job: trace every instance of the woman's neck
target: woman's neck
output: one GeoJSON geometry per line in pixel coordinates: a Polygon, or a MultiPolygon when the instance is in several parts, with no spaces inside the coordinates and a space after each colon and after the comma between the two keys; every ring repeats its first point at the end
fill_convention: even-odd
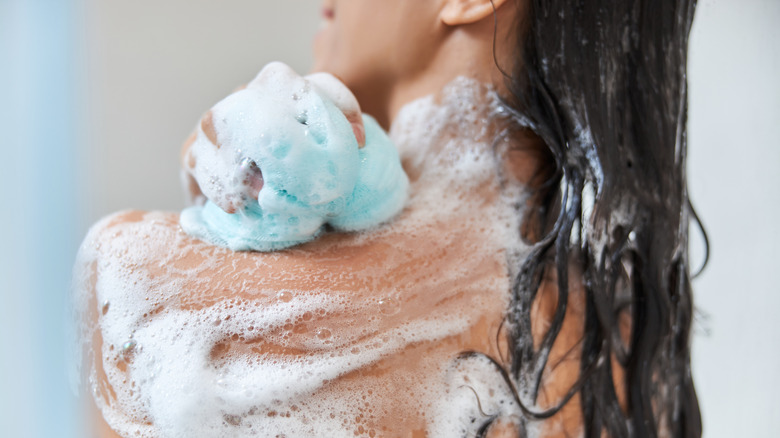
{"type": "Polygon", "coordinates": [[[437,29],[439,33],[435,45],[435,50],[407,71],[399,72],[389,72],[382,83],[364,83],[362,87],[353,88],[354,84],[349,84],[355,93],[364,111],[374,116],[385,129],[395,124],[395,120],[409,103],[430,95],[437,95],[462,77],[472,78],[481,84],[489,84],[502,95],[506,94],[506,79],[502,71],[513,68],[517,58],[515,37],[517,12],[515,2],[507,2],[490,18],[469,24],[454,26],[442,25],[437,29]]]}
{"type": "Polygon", "coordinates": [[[543,141],[529,129],[522,126],[513,115],[492,85],[471,78],[459,77],[444,86],[438,93],[412,101],[400,109],[390,129],[390,136],[398,148],[406,172],[413,184],[421,179],[427,184],[440,185],[441,180],[454,183],[459,179],[470,178],[472,188],[486,184],[497,184],[503,194],[515,200],[523,198],[528,188],[538,188],[554,176],[554,161],[543,141]]]}
{"type": "Polygon", "coordinates": [[[402,150],[410,144],[425,144],[429,148],[443,142],[454,141],[476,143],[489,142],[495,134],[500,120],[504,120],[504,107],[493,86],[471,78],[460,76],[443,86],[439,90],[409,102],[400,108],[393,120],[390,130],[391,135],[402,150]]]}
{"type": "Polygon", "coordinates": [[[493,87],[470,78],[458,77],[433,94],[415,100],[407,104],[400,109],[390,129],[390,135],[398,148],[410,177],[414,180],[424,166],[431,165],[442,153],[461,154],[468,151],[484,153],[490,151],[507,120],[502,103],[493,87]]]}

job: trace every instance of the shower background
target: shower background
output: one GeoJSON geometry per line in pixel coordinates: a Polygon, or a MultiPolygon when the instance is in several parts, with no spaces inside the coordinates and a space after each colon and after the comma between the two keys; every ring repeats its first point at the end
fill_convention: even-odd
{"type": "MultiPolygon", "coordinates": [[[[83,438],[80,401],[72,394],[67,377],[68,350],[63,333],[71,266],[78,245],[91,223],[107,213],[126,208],[177,210],[183,206],[177,167],[179,146],[203,112],[239,84],[249,81],[266,62],[279,59],[305,73],[311,65],[310,42],[318,26],[318,2],[311,0],[134,0],[0,0],[0,185],[3,203],[0,229],[0,437],[83,438]]],[[[780,429],[774,401],[780,389],[780,293],[775,276],[780,263],[780,84],[780,2],[773,0],[704,0],[699,3],[690,49],[689,175],[691,196],[710,234],[712,249],[710,266],[694,283],[697,314],[693,351],[694,375],[704,417],[705,437],[770,436],[780,429]]],[[[693,260],[701,260],[701,241],[692,235],[693,260]]]]}

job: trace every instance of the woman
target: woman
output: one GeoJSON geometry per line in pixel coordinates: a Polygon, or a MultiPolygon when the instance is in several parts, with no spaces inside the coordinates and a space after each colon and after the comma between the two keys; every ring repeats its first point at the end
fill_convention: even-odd
{"type": "Polygon", "coordinates": [[[411,182],[409,205],[396,221],[364,234],[328,234],[317,241],[278,253],[234,253],[193,240],[179,231],[177,214],[123,212],[100,221],[84,242],[77,266],[76,293],[82,303],[88,375],[98,409],[100,436],[580,436],[700,436],[699,413],[689,371],[690,294],[687,260],[687,222],[691,212],[685,189],[685,60],[694,2],[598,2],[466,0],[333,0],[323,4],[326,25],[315,43],[317,69],[334,73],[352,89],[363,108],[391,132],[411,182]]]}

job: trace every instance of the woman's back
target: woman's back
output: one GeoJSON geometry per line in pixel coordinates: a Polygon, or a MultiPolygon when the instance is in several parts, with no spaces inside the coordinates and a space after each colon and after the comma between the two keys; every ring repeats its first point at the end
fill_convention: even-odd
{"type": "Polygon", "coordinates": [[[527,248],[518,234],[521,213],[514,205],[524,189],[517,181],[502,186],[497,167],[503,158],[491,148],[487,113],[495,108],[483,104],[493,93],[476,82],[463,79],[451,84],[440,105],[428,98],[412,103],[400,115],[392,131],[411,181],[409,205],[397,220],[363,234],[330,233],[311,243],[277,253],[235,252],[192,239],[180,230],[176,214],[125,212],[106,218],[94,227],[81,250],[77,280],[86,320],[92,323],[82,337],[91,341],[90,379],[99,407],[110,426],[124,435],[187,437],[208,436],[452,436],[475,431],[486,421],[485,414],[518,418],[511,392],[492,363],[478,358],[458,359],[465,352],[476,352],[499,360],[507,354],[502,325],[509,299],[511,269],[527,248]],[[462,112],[462,102],[473,101],[478,112],[462,112]],[[483,120],[475,125],[463,124],[463,120],[483,120]]]}

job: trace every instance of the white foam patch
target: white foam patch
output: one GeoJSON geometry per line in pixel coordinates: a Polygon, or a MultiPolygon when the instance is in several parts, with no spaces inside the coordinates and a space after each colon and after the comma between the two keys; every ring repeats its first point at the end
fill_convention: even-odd
{"type": "Polygon", "coordinates": [[[448,371],[446,379],[449,385],[446,391],[446,403],[441,402],[432,404],[436,421],[432,422],[427,432],[431,437],[474,437],[486,421],[508,423],[518,425],[521,420],[521,411],[514,398],[508,385],[497,371],[496,366],[483,356],[472,356],[456,362],[448,371]]]}
{"type": "MultiPolygon", "coordinates": [[[[343,250],[345,261],[350,247],[380,241],[384,246],[375,263],[367,263],[354,271],[331,269],[305,247],[287,252],[239,255],[192,240],[177,228],[176,216],[149,212],[129,220],[127,212],[107,218],[94,226],[82,245],[74,274],[74,296],[80,348],[85,357],[82,372],[107,423],[123,436],[180,438],[274,436],[299,437],[395,436],[387,421],[410,424],[420,418],[429,437],[445,438],[472,433],[487,413],[511,420],[516,410],[498,373],[486,360],[457,361],[457,351],[445,348],[446,340],[465,338],[485,315],[497,315],[508,305],[510,283],[506,258],[525,251],[519,235],[516,190],[497,194],[496,160],[492,150],[485,108],[494,104],[494,94],[472,81],[460,79],[451,84],[437,103],[431,96],[404,107],[391,132],[411,180],[409,206],[399,219],[374,231],[319,245],[343,250]],[[290,254],[314,261],[298,270],[271,270],[270,278],[258,278],[253,272],[288,259],[290,254]],[[410,247],[408,243],[436,234],[427,247],[410,247]],[[299,288],[269,288],[264,282],[299,284],[299,288]],[[385,276],[404,272],[404,282],[386,281],[385,276]],[[490,261],[505,270],[493,273],[490,261]],[[435,264],[447,260],[446,270],[435,264]],[[407,266],[410,258],[420,265],[407,266]],[[351,285],[330,288],[321,285],[351,285]]],[[[338,254],[327,262],[340,267],[338,254]]]]}

